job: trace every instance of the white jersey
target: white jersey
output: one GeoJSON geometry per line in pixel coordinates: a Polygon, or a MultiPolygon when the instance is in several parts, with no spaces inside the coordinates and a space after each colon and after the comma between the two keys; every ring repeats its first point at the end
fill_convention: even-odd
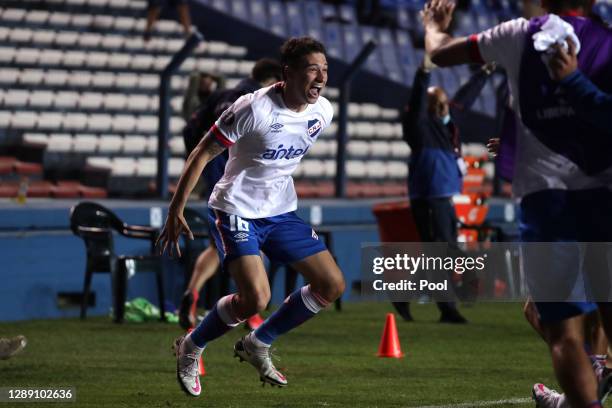
{"type": "MultiPolygon", "coordinates": [[[[514,195],[519,198],[531,193],[548,189],[576,190],[599,187],[610,185],[610,179],[604,174],[589,177],[574,163],[565,157],[551,150],[537,139],[520,120],[518,128],[516,154],[514,167],[513,188],[514,195]]],[[[529,26],[529,21],[523,18],[508,21],[483,32],[477,35],[477,42],[480,55],[485,62],[494,62],[506,69],[512,94],[512,107],[520,119],[519,101],[522,96],[519,92],[520,67],[529,26]]]]}
{"type": "Polygon", "coordinates": [[[326,98],[320,96],[315,104],[309,104],[303,112],[295,112],[287,108],[282,98],[280,83],[241,97],[221,115],[211,129],[213,134],[221,144],[229,148],[229,157],[223,176],[215,186],[209,200],[209,207],[245,218],[253,219],[269,217],[297,210],[297,197],[291,176],[304,156],[325,128],[331,124],[334,109],[326,98]]]}

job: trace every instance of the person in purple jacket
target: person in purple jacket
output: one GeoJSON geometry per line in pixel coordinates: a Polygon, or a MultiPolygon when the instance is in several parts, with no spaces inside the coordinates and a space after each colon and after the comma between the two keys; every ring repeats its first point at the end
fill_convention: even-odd
{"type": "MultiPolygon", "coordinates": [[[[567,87],[551,78],[542,52],[536,50],[532,36],[554,23],[566,30],[568,25],[580,45],[578,65],[582,76],[586,77],[603,93],[612,93],[612,30],[589,17],[593,0],[546,0],[541,3],[549,14],[529,20],[521,18],[505,22],[481,33],[461,38],[454,38],[446,32],[451,21],[454,4],[447,0],[432,0],[423,10],[426,49],[435,64],[445,66],[474,62],[495,62],[507,71],[515,109],[519,116],[513,185],[514,195],[521,199],[520,229],[522,242],[612,242],[612,193],[608,188],[612,183],[612,139],[601,122],[602,111],[574,107],[568,102],[567,87]]],[[[585,291],[577,302],[560,297],[555,301],[541,302],[539,295],[552,287],[560,288],[581,279],[581,257],[570,251],[560,251],[561,245],[549,245],[547,254],[527,244],[523,248],[526,275],[531,293],[534,297],[542,328],[549,347],[557,380],[566,394],[566,403],[573,407],[601,407],[603,395],[598,395],[598,383],[584,348],[584,315],[599,309],[608,339],[612,338],[612,308],[609,303],[593,303],[585,291]]],[[[559,401],[549,399],[550,395],[542,384],[535,384],[533,394],[539,406],[559,406],[559,401]]],[[[583,95],[590,92],[584,83],[574,88],[583,95]]],[[[583,79],[566,78],[569,83],[583,79]]]]}

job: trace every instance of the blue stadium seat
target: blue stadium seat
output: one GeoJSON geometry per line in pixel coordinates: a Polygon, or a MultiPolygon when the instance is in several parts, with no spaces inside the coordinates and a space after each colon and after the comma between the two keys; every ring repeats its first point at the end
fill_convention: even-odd
{"type": "Polygon", "coordinates": [[[233,0],[231,3],[232,12],[233,16],[237,17],[243,21],[247,21],[247,22],[251,21],[250,14],[248,7],[247,0],[233,0]]]}
{"type": "Polygon", "coordinates": [[[382,56],[380,48],[380,42],[375,28],[367,26],[361,26],[360,29],[362,42],[365,44],[371,39],[379,43],[379,45],[370,56],[366,64],[369,69],[374,72],[381,75],[385,72],[383,70],[383,66],[381,63],[382,56]]]}
{"type": "Polygon", "coordinates": [[[398,9],[397,18],[398,24],[401,29],[410,29],[414,26],[412,18],[407,8],[400,8],[398,9]]]}
{"type": "Polygon", "coordinates": [[[346,25],[341,28],[343,34],[345,49],[345,56],[348,61],[352,61],[357,55],[360,51],[362,47],[362,42],[358,27],[354,25],[346,25]]]}
{"type": "Polygon", "coordinates": [[[223,12],[228,13],[230,12],[230,3],[225,0],[212,0],[211,5],[216,9],[223,12]]]}
{"type": "Polygon", "coordinates": [[[265,29],[269,28],[267,13],[267,7],[266,0],[249,0],[250,6],[250,18],[252,23],[261,28],[265,29]]]}
{"type": "Polygon", "coordinates": [[[406,32],[402,30],[396,30],[396,41],[399,61],[401,66],[405,66],[416,65],[416,60],[415,56],[414,49],[410,35],[406,32]]]}
{"type": "Polygon", "coordinates": [[[314,32],[321,32],[322,28],[322,21],[321,12],[318,1],[309,1],[303,2],[299,1],[295,3],[303,9],[303,14],[302,14],[305,24],[306,28],[309,33],[314,32]]]}
{"type": "Polygon", "coordinates": [[[282,2],[278,0],[268,0],[268,9],[270,29],[274,34],[284,37],[287,36],[288,30],[286,20],[285,9],[282,2]]]}
{"type": "Polygon", "coordinates": [[[339,23],[328,23],[324,25],[325,41],[327,49],[329,53],[332,57],[341,58],[345,58],[345,55],[342,38],[342,32],[339,23]]]}
{"type": "Polygon", "coordinates": [[[352,5],[341,5],[340,8],[340,17],[346,22],[350,24],[357,24],[357,19],[354,6],[352,5]]]}
{"type": "Polygon", "coordinates": [[[296,36],[294,37],[302,36],[306,34],[306,29],[302,17],[302,13],[301,8],[299,3],[293,2],[284,3],[286,8],[286,14],[288,23],[289,33],[288,31],[289,36],[296,36]]]}

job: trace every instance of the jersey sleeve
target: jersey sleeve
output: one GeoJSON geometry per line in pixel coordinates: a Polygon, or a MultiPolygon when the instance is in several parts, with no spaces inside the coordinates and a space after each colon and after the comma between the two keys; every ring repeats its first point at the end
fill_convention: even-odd
{"type": "Polygon", "coordinates": [[[529,21],[523,18],[519,18],[502,23],[469,38],[471,44],[472,54],[472,59],[479,62],[488,63],[494,62],[503,67],[507,68],[520,63],[525,43],[525,39],[529,26],[529,21]]]}
{"type": "Polygon", "coordinates": [[[252,104],[252,93],[241,97],[222,113],[210,130],[220,144],[226,147],[230,147],[242,137],[254,132],[258,125],[255,113],[252,104]]]}

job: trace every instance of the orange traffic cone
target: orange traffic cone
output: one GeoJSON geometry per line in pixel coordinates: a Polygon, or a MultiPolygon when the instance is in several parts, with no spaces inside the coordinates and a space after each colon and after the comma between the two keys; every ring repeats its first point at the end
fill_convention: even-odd
{"type": "Polygon", "coordinates": [[[377,356],[380,357],[401,358],[405,355],[402,352],[396,325],[394,313],[387,313],[385,325],[382,335],[377,356]]]}
{"type": "Polygon", "coordinates": [[[258,328],[264,321],[264,319],[258,314],[256,314],[247,319],[247,323],[246,324],[248,329],[250,330],[254,330],[258,328]]]}
{"type": "MultiPolygon", "coordinates": [[[[200,376],[204,376],[206,373],[204,363],[202,356],[200,356],[199,361],[198,368],[199,366],[199,374],[200,376]]],[[[195,329],[191,328],[186,331],[189,333],[190,333],[195,329]]]]}

